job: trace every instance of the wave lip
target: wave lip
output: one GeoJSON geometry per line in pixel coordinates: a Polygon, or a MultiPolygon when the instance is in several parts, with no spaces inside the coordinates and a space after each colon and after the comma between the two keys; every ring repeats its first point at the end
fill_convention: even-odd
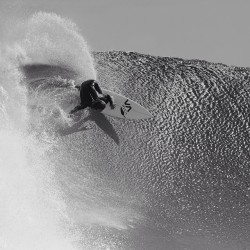
{"type": "Polygon", "coordinates": [[[74,70],[85,79],[96,79],[96,74],[94,66],[94,62],[89,50],[86,40],[80,35],[77,27],[71,20],[63,18],[53,13],[38,12],[29,18],[21,27],[23,31],[24,35],[21,39],[21,45],[25,50],[32,64],[37,63],[57,65],[63,65],[74,70]]]}

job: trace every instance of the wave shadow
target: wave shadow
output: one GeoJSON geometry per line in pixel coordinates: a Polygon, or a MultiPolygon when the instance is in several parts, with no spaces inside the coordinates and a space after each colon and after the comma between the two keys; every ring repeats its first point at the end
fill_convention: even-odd
{"type": "Polygon", "coordinates": [[[92,121],[106,134],[118,145],[120,143],[118,135],[115,130],[113,126],[110,122],[106,117],[105,115],[97,111],[91,110],[89,110],[89,114],[86,118],[82,119],[81,117],[81,113],[75,115],[73,119],[74,123],[75,122],[73,126],[66,128],[62,128],[57,131],[59,135],[64,136],[75,133],[91,129],[92,128],[88,126],[84,126],[84,124],[88,121],[92,121]]]}
{"type": "Polygon", "coordinates": [[[94,110],[90,110],[90,113],[88,119],[94,121],[98,127],[112,139],[114,140],[117,145],[119,145],[119,139],[118,135],[115,130],[113,126],[110,122],[105,115],[99,112],[94,110]]]}

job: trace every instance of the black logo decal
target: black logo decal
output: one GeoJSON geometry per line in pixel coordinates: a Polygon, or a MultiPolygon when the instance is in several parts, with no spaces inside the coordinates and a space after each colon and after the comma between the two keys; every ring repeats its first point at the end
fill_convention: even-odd
{"type": "Polygon", "coordinates": [[[121,113],[125,118],[127,114],[132,108],[128,100],[128,98],[124,103],[121,108],[121,113]]]}

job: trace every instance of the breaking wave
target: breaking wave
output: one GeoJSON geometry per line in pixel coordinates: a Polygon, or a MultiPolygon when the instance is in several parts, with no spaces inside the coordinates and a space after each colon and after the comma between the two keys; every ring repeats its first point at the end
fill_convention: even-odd
{"type": "Polygon", "coordinates": [[[0,212],[0,249],[42,249],[75,249],[73,245],[76,233],[72,233],[72,226],[66,212],[66,206],[55,177],[55,165],[49,161],[47,156],[50,149],[56,145],[56,141],[51,137],[46,140],[46,136],[51,136],[46,129],[52,121],[62,123],[62,119],[67,123],[67,118],[56,97],[59,93],[50,88],[44,91],[39,91],[27,80],[35,80],[24,77],[22,70],[22,65],[33,64],[60,64],[70,69],[74,69],[74,73],[83,78],[96,78],[93,61],[85,41],[79,33],[75,24],[54,14],[42,13],[37,13],[27,20],[18,25],[15,34],[8,45],[5,40],[1,45],[0,56],[0,168],[0,197],[1,201],[0,212]],[[39,116],[35,115],[39,110],[39,116]]]}

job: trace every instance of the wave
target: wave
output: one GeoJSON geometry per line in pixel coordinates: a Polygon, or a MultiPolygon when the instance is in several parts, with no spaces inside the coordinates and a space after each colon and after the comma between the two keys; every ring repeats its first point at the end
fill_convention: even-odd
{"type": "MultiPolygon", "coordinates": [[[[1,183],[0,194],[1,203],[0,212],[0,246],[4,249],[35,249],[77,249],[79,245],[85,249],[119,248],[120,239],[106,238],[113,230],[124,230],[132,226],[133,221],[139,219],[138,215],[124,204],[118,204],[119,194],[110,187],[110,183],[100,178],[89,169],[88,160],[80,159],[77,155],[82,155],[82,149],[77,146],[78,142],[73,144],[62,136],[80,131],[89,130],[84,124],[93,121],[118,144],[119,140],[111,123],[103,116],[86,111],[87,118],[80,122],[81,116],[72,119],[68,117],[69,110],[75,106],[79,100],[78,93],[72,87],[76,81],[80,81],[97,78],[94,62],[86,42],[73,22],[52,13],[44,13],[40,12],[18,24],[13,36],[7,41],[1,42],[0,114],[0,179],[1,183]],[[71,155],[67,155],[69,143],[74,150],[71,155]],[[99,188],[93,189],[94,183],[98,183],[99,188]],[[112,197],[112,202],[106,198],[112,197]]],[[[91,137],[82,139],[87,142],[91,137]]]]}
{"type": "Polygon", "coordinates": [[[23,74],[22,65],[38,63],[60,64],[72,69],[83,78],[95,78],[95,69],[85,41],[79,34],[75,25],[70,21],[53,14],[39,12],[18,26],[19,31],[15,38],[10,44],[6,45],[6,41],[1,44],[0,57],[0,166],[0,197],[1,201],[0,212],[0,248],[5,249],[75,249],[70,228],[71,223],[66,212],[66,206],[55,178],[55,165],[49,161],[48,154],[56,144],[47,128],[51,127],[53,121],[52,117],[62,118],[63,111],[60,106],[61,94],[56,90],[49,89],[41,91],[37,90],[42,87],[30,89],[27,77],[23,74]],[[35,110],[40,112],[38,117],[32,108],[34,102],[36,106],[35,110]]]}
{"type": "Polygon", "coordinates": [[[0,197],[3,202],[0,208],[0,244],[6,249],[32,249],[33,244],[39,249],[117,249],[205,249],[232,249],[249,248],[249,225],[246,221],[247,207],[249,203],[249,109],[249,70],[203,61],[156,57],[130,52],[104,52],[94,53],[96,66],[84,40],[73,23],[54,14],[38,13],[23,23],[13,45],[1,45],[0,126],[0,197]],[[153,120],[123,121],[84,111],[77,122],[71,127],[71,120],[67,116],[68,109],[77,101],[71,87],[72,82],[79,78],[96,78],[100,81],[104,87],[129,97],[149,109],[154,115],[153,120]],[[58,127],[65,128],[59,135],[55,133],[58,127]]]}

